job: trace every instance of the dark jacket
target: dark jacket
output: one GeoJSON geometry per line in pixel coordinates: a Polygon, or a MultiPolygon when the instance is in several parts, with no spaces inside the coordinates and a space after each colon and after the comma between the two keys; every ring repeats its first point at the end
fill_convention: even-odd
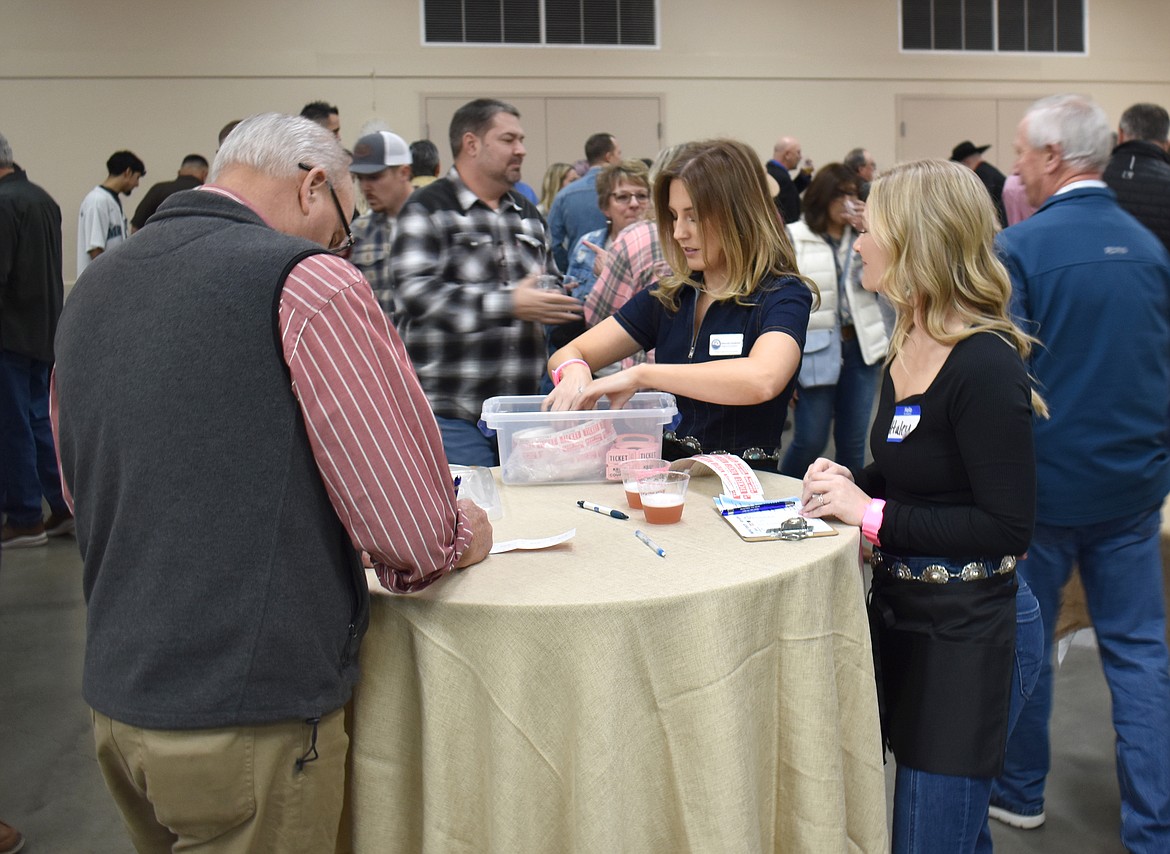
{"type": "Polygon", "coordinates": [[[998,219],[1001,227],[1007,227],[1007,218],[1002,196],[1006,177],[1001,171],[986,161],[981,161],[974,169],[975,173],[985,185],[992,199],[996,209],[998,219]]]}
{"type": "Polygon", "coordinates": [[[791,224],[797,222],[801,215],[801,202],[800,195],[811,182],[811,177],[808,173],[802,172],[798,173],[795,179],[790,175],[788,170],[781,164],[773,160],[766,164],[767,171],[776,181],[780,188],[779,194],[775,197],[775,202],[785,224],[791,224]]]}
{"type": "Polygon", "coordinates": [[[0,349],[17,353],[43,362],[53,362],[53,342],[63,301],[61,214],[58,205],[43,189],[29,181],[25,172],[17,167],[14,172],[0,179],[0,349]]]}
{"type": "Polygon", "coordinates": [[[1166,247],[1170,250],[1170,154],[1154,143],[1138,140],[1131,140],[1116,146],[1102,179],[1116,193],[1119,204],[1155,234],[1166,247]]]}
{"type": "Polygon", "coordinates": [[[143,228],[149,218],[155,213],[162,202],[178,191],[194,189],[203,183],[196,177],[188,175],[180,175],[170,181],[157,183],[150,188],[138,206],[134,215],[130,222],[135,230],[143,228]]]}

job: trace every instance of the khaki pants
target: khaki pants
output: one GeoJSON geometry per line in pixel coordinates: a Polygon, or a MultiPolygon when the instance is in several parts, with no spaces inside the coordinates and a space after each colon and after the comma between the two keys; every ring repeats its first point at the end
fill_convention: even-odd
{"type": "Polygon", "coordinates": [[[343,802],[348,737],[344,729],[344,710],[338,710],[322,718],[317,728],[317,758],[296,769],[296,760],[310,751],[313,727],[302,721],[223,729],[171,731],[144,729],[123,724],[94,711],[93,718],[98,764],[139,853],[194,852],[201,854],[252,854],[257,851],[284,854],[334,852],[343,802]]]}

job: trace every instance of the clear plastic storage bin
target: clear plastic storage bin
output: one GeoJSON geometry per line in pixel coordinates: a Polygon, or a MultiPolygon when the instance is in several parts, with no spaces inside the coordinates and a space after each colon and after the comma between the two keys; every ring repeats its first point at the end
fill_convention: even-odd
{"type": "Polygon", "coordinates": [[[620,481],[619,465],[628,459],[661,457],[663,427],[677,416],[675,397],[663,392],[639,392],[620,410],[608,410],[608,400],[602,399],[594,411],[543,412],[539,409],[545,397],[539,395],[494,397],[485,401],[481,418],[487,427],[496,431],[504,483],[517,485],[583,482],[620,481]]]}

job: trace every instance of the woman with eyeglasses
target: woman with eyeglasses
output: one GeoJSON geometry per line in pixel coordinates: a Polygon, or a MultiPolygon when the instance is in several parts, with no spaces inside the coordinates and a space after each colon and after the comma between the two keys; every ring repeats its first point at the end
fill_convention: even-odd
{"type": "Polygon", "coordinates": [[[837,461],[848,468],[860,468],[865,463],[865,443],[882,359],[886,355],[888,339],[878,296],[860,286],[861,262],[853,247],[864,206],[858,199],[858,175],[840,163],[830,163],[819,170],[802,196],[802,219],[788,226],[800,272],[817,283],[822,300],[819,309],[811,315],[796,392],[793,437],[779,469],[784,474],[799,478],[825,449],[832,429],[837,461]]]}
{"type": "Polygon", "coordinates": [[[738,454],[755,467],[775,471],[781,430],[803,345],[813,294],[797,274],[792,250],[768,193],[762,163],[750,147],[734,140],[716,140],[688,145],[656,178],[653,194],[661,243],[672,272],[648,289],[635,294],[621,309],[553,354],[548,365],[557,386],[543,403],[546,410],[587,410],[605,395],[613,408],[621,408],[638,389],[653,388],[674,394],[682,417],[673,438],[664,440],[664,457],[674,459],[702,452],[725,451],[738,454]],[[649,348],[656,350],[656,363],[641,364],[595,380],[591,371],[649,348]]]}
{"type": "Polygon", "coordinates": [[[873,546],[870,613],[883,715],[883,734],[897,761],[892,846],[893,852],[991,852],[988,812],[992,781],[1001,772],[1007,738],[1038,676],[1044,647],[1038,602],[1013,568],[1032,538],[1035,515],[1036,472],[1032,433],[1032,413],[1045,414],[1043,401],[1033,392],[1024,361],[1034,343],[1009,317],[1010,279],[994,248],[998,214],[980,179],[959,163],[929,160],[899,165],[872,183],[866,215],[868,228],[855,242],[863,261],[862,286],[887,295],[897,314],[870,442],[874,463],[852,470],[823,458],[815,461],[804,477],[802,503],[807,517],[833,516],[860,529],[873,546]]]}
{"type": "Polygon", "coordinates": [[[596,184],[599,207],[608,222],[605,227],[582,235],[571,249],[564,282],[572,295],[582,300],[587,297],[604,266],[605,257],[619,233],[628,226],[644,218],[649,211],[650,196],[648,170],[645,164],[636,160],[627,160],[605,166],[598,174],[596,184]]]}

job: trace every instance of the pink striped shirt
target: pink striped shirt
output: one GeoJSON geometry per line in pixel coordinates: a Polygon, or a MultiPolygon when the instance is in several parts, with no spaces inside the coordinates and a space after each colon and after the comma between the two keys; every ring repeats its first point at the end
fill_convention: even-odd
{"type": "Polygon", "coordinates": [[[286,281],[279,308],[283,352],[292,377],[292,387],[304,415],[312,449],[332,503],[356,547],[370,553],[379,580],[387,589],[402,593],[420,590],[452,569],[471,542],[471,531],[457,509],[453,486],[437,424],[402,343],[388,322],[361,273],[346,260],[330,255],[314,255],[297,264],[286,281]]]}
{"type": "MultiPolygon", "coordinates": [[[[312,450],[333,506],[356,547],[370,553],[380,584],[400,594],[420,590],[452,570],[472,540],[472,532],[457,507],[453,485],[438,427],[400,338],[391,327],[362,274],[347,261],[331,254],[312,255],[294,267],[285,283],[279,307],[283,353],[305,421],[312,450]]],[[[223,187],[205,184],[201,190],[218,193],[256,211],[246,199],[223,187]]]]}
{"type": "MultiPolygon", "coordinates": [[[[471,542],[472,532],[458,508],[437,424],[400,339],[390,327],[363,275],[346,260],[324,253],[307,258],[294,267],[285,283],[279,307],[283,354],[290,371],[292,389],[303,413],[311,447],[330,500],[355,547],[370,553],[380,584],[397,593],[417,592],[453,569],[471,542]]],[[[225,188],[205,185],[204,191],[215,192],[251,208],[247,201],[225,188]]],[[[55,378],[51,390],[51,418],[56,432],[57,405],[55,378]]]]}

